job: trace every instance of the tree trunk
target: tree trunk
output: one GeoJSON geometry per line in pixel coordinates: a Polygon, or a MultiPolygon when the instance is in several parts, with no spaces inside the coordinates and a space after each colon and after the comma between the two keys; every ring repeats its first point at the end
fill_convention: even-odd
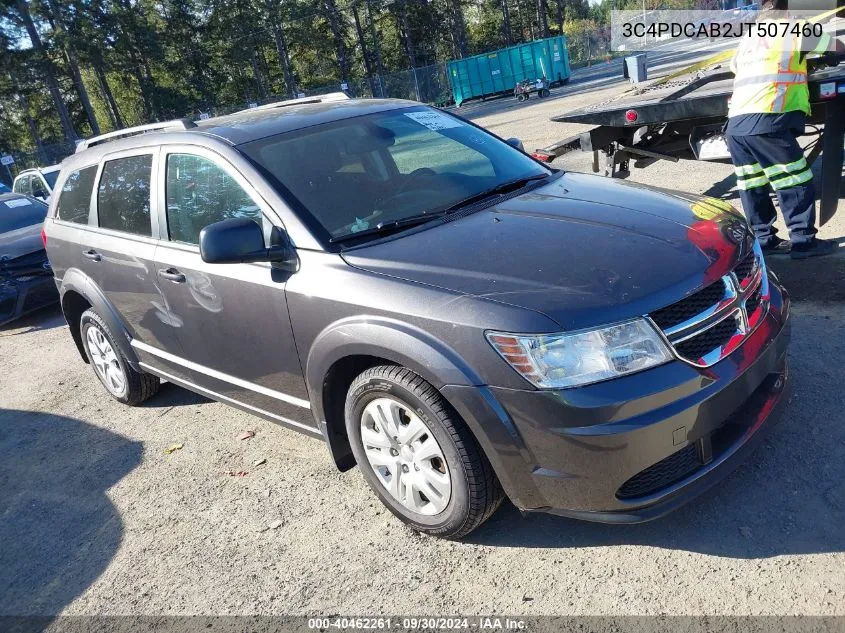
{"type": "Polygon", "coordinates": [[[563,34],[564,16],[564,0],[556,0],[556,15],[558,26],[558,31],[561,36],[563,34]]]}
{"type": "Polygon", "coordinates": [[[283,26],[278,16],[274,16],[272,23],[272,28],[274,40],[282,68],[287,93],[290,98],[295,98],[297,93],[290,60],[287,44],[284,33],[283,26]]]}
{"type": "Polygon", "coordinates": [[[263,74],[258,59],[256,47],[252,44],[251,48],[250,61],[259,97],[261,100],[266,99],[267,95],[268,95],[264,80],[263,74]]]}
{"type": "Polygon", "coordinates": [[[99,125],[86,88],[81,75],[78,62],[72,49],[68,46],[65,50],[66,59],[71,72],[72,79],[75,86],[89,122],[93,135],[98,135],[101,133],[99,125]]]}
{"type": "Polygon", "coordinates": [[[16,0],[16,7],[23,21],[33,47],[41,62],[45,78],[45,82],[53,100],[59,117],[64,136],[69,141],[73,141],[78,138],[73,126],[69,113],[61,95],[57,79],[56,68],[52,61],[47,55],[37,30],[34,24],[25,0],[16,0]]]}
{"type": "Polygon", "coordinates": [[[538,31],[543,39],[549,37],[548,12],[548,6],[546,0],[537,0],[538,31]]]}
{"type": "Polygon", "coordinates": [[[36,155],[37,161],[40,165],[49,161],[44,154],[42,141],[38,132],[37,126],[30,112],[28,102],[24,93],[10,73],[10,77],[16,90],[21,109],[25,114],[29,131],[36,148],[36,155]]]}
{"type": "Polygon", "coordinates": [[[467,52],[467,47],[466,26],[460,0],[450,0],[449,4],[451,16],[452,30],[452,37],[455,58],[462,58],[466,56],[467,52]]]}
{"type": "Polygon", "coordinates": [[[54,22],[54,26],[65,38],[65,43],[63,47],[67,63],[70,70],[72,79],[89,122],[93,135],[100,135],[100,130],[95,113],[91,104],[87,90],[83,82],[78,62],[72,46],[67,40],[67,30],[60,10],[56,3],[56,0],[48,0],[48,6],[54,22]]]}
{"type": "Polygon", "coordinates": [[[360,20],[357,4],[353,4],[352,9],[355,27],[364,63],[366,73],[371,90],[372,97],[376,97],[376,88],[371,61],[369,56],[363,31],[360,20]]]}
{"type": "Polygon", "coordinates": [[[348,53],[343,35],[342,20],[335,0],[323,0],[323,4],[325,15],[332,33],[342,83],[349,84],[349,71],[350,67],[348,53]]]}
{"type": "Polygon", "coordinates": [[[142,98],[144,123],[150,122],[153,116],[153,105],[149,87],[146,80],[141,63],[134,52],[134,45],[130,42],[131,49],[129,57],[132,64],[132,73],[138,83],[142,98]]]}
{"type": "Polygon", "coordinates": [[[93,67],[99,86],[108,105],[107,109],[113,125],[115,129],[122,129],[124,125],[119,109],[112,92],[108,84],[107,78],[100,62],[94,62],[93,67]]]}
{"type": "Polygon", "coordinates": [[[401,0],[401,4],[398,5],[398,23],[400,38],[405,49],[411,69],[416,67],[416,54],[413,40],[409,29],[406,0],[401,0]]]}
{"type": "Polygon", "coordinates": [[[376,71],[379,77],[379,93],[382,98],[384,97],[384,90],[383,83],[384,69],[379,42],[379,37],[372,14],[371,0],[366,0],[367,8],[367,12],[375,54],[376,66],[376,71]]]}
{"type": "Polygon", "coordinates": [[[517,1],[516,7],[520,22],[521,33],[521,37],[524,41],[525,36],[524,31],[527,26],[529,36],[529,40],[534,40],[534,32],[531,19],[526,20],[521,3],[517,1]]]}
{"type": "Polygon", "coordinates": [[[503,34],[505,42],[508,46],[513,43],[513,38],[508,4],[508,0],[501,0],[501,4],[503,21],[503,34]]]}

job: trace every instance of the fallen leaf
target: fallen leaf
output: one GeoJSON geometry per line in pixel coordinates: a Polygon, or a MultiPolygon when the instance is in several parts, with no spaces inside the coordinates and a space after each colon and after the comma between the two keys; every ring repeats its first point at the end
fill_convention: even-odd
{"type": "Polygon", "coordinates": [[[255,436],[255,432],[250,430],[248,430],[240,433],[237,437],[238,440],[246,440],[251,438],[255,436]]]}
{"type": "Polygon", "coordinates": [[[227,471],[225,474],[232,477],[243,477],[248,475],[248,471],[227,471]]]}
{"type": "Polygon", "coordinates": [[[258,466],[265,464],[266,464],[266,458],[261,458],[259,459],[253,463],[253,467],[258,466]]]}
{"type": "Polygon", "coordinates": [[[270,529],[274,529],[274,530],[279,528],[283,525],[283,521],[279,520],[274,520],[269,526],[270,529]]]}
{"type": "Polygon", "coordinates": [[[169,447],[164,450],[164,454],[168,455],[174,452],[183,448],[183,444],[181,443],[176,443],[169,446],[169,447]]]}

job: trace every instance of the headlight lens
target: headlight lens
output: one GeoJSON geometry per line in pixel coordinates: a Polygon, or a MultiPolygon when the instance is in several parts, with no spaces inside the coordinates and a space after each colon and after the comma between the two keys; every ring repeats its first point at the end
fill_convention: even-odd
{"type": "Polygon", "coordinates": [[[487,333],[488,340],[500,355],[519,373],[538,388],[563,388],[592,383],[629,374],[665,363],[672,359],[671,352],[652,326],[642,318],[606,327],[569,333],[536,335],[526,335],[492,332],[487,333]]]}

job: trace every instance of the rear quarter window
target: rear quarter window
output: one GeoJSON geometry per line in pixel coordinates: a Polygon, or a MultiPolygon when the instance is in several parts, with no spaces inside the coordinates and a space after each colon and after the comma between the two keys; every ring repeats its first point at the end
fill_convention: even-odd
{"type": "Polygon", "coordinates": [[[59,196],[56,215],[59,219],[75,223],[88,224],[90,203],[97,166],[95,165],[72,172],[65,181],[59,196]]]}
{"type": "Polygon", "coordinates": [[[100,227],[145,236],[151,236],[150,201],[150,185],[152,161],[152,155],[146,154],[107,161],[104,166],[98,189],[98,197],[97,208],[100,227]]]}

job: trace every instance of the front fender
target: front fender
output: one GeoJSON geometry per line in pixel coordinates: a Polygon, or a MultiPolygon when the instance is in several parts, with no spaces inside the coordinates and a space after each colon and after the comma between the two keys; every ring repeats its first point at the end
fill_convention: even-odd
{"type": "Polygon", "coordinates": [[[483,385],[483,381],[465,361],[452,349],[425,332],[406,323],[384,317],[352,317],[334,323],[323,330],[316,338],[311,346],[306,362],[305,374],[308,391],[312,396],[312,408],[319,423],[325,419],[323,391],[323,381],[333,364],[344,358],[352,356],[371,356],[378,357],[411,369],[438,389],[447,384],[462,385],[483,385]]]}
{"type": "MultiPolygon", "coordinates": [[[[98,312],[114,335],[116,344],[131,367],[137,371],[140,371],[139,361],[130,343],[132,338],[126,325],[122,318],[96,284],[81,269],[71,268],[66,271],[61,281],[59,289],[61,305],[64,313],[66,305],[65,297],[68,292],[75,292],[81,296],[98,312]]],[[[84,360],[87,361],[78,327],[72,326],[65,312],[65,317],[71,327],[74,339],[84,360]]]]}

